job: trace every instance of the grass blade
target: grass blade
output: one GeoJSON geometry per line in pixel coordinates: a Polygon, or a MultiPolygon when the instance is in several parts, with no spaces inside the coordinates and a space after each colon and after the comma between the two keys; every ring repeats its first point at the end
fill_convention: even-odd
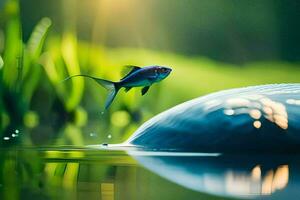
{"type": "Polygon", "coordinates": [[[41,53],[44,42],[48,32],[51,25],[51,20],[48,18],[44,18],[39,21],[39,22],[35,27],[28,41],[27,45],[27,49],[33,58],[34,59],[38,59],[41,53]]]}

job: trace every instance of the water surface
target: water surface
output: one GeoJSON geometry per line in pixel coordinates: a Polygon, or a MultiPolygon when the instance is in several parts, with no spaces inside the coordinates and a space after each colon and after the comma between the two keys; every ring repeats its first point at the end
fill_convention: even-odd
{"type": "Polygon", "coordinates": [[[13,148],[1,149],[0,154],[1,159],[0,192],[0,199],[100,199],[104,200],[123,199],[127,200],[142,199],[170,199],[174,200],[179,199],[258,199],[300,199],[299,184],[300,177],[299,173],[300,165],[298,156],[269,156],[265,155],[257,156],[230,156],[211,154],[176,153],[160,152],[146,152],[134,151],[128,152],[122,151],[85,148],[74,148],[66,147],[46,148],[13,148]]]}

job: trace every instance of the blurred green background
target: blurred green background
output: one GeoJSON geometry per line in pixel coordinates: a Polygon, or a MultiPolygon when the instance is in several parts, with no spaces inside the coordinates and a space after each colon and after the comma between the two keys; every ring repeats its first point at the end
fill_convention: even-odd
{"type": "Polygon", "coordinates": [[[299,13],[300,3],[296,0],[256,0],[250,1],[226,0],[163,0],[124,0],[120,1],[102,0],[81,1],[77,0],[0,0],[0,146],[23,145],[29,146],[60,145],[79,145],[122,142],[129,137],[140,124],[156,114],[181,102],[212,92],[228,88],[270,83],[300,82],[300,38],[299,13]],[[141,97],[139,89],[134,89],[127,93],[121,91],[107,112],[101,114],[106,96],[106,91],[93,81],[77,78],[67,82],[61,83],[66,77],[76,74],[87,74],[116,81],[122,77],[123,66],[131,64],[141,66],[158,64],[173,67],[173,72],[166,80],[153,86],[147,95],[141,97]]]}

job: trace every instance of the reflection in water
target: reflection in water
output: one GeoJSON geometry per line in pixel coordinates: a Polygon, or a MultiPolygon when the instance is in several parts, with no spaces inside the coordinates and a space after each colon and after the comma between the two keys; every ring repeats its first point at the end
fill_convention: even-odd
{"type": "Polygon", "coordinates": [[[254,167],[251,172],[251,176],[253,180],[260,180],[261,178],[261,169],[259,165],[258,165],[254,167]]]}
{"type": "Polygon", "coordinates": [[[269,196],[268,198],[274,198],[279,196],[283,198],[300,195],[300,191],[292,189],[294,187],[300,187],[300,179],[298,171],[290,171],[290,166],[295,167],[299,167],[298,157],[264,156],[208,156],[192,156],[188,157],[184,156],[176,156],[176,153],[170,153],[170,156],[143,156],[130,151],[129,153],[144,166],[151,171],[158,174],[163,177],[180,185],[196,191],[204,192],[222,196],[227,196],[243,198],[249,198],[269,196]],[[289,184],[290,176],[293,176],[293,180],[289,184]],[[290,163],[288,164],[281,164],[283,163],[290,163]]]}
{"type": "MultiPolygon", "coordinates": [[[[0,199],[59,199],[93,199],[112,200],[116,199],[116,180],[120,179],[115,172],[116,166],[120,167],[122,172],[122,166],[130,165],[136,168],[134,160],[123,152],[94,150],[83,148],[79,148],[59,147],[61,148],[21,149],[1,149],[0,154],[0,199]]],[[[128,184],[125,178],[124,185],[128,184]]],[[[131,171],[125,169],[125,173],[131,171]]],[[[123,173],[119,173],[122,179],[123,173]]],[[[128,176],[135,175],[128,173],[128,176]]],[[[123,186],[117,185],[122,188],[123,186]]]]}
{"type": "Polygon", "coordinates": [[[272,191],[273,191],[277,189],[281,189],[285,188],[288,183],[289,175],[289,170],[288,165],[283,165],[281,166],[276,170],[274,178],[274,183],[276,184],[272,185],[272,191]]]}
{"type": "Polygon", "coordinates": [[[255,166],[251,171],[251,173],[237,173],[231,170],[225,174],[226,188],[226,192],[232,195],[249,195],[247,194],[256,195],[269,195],[273,193],[277,190],[283,189],[288,185],[289,169],[287,164],[282,166],[278,166],[275,173],[271,170],[267,171],[265,176],[261,178],[261,170],[260,166],[255,166]]]}
{"type": "Polygon", "coordinates": [[[104,200],[114,200],[114,184],[112,183],[101,183],[101,199],[104,200]]]}
{"type": "Polygon", "coordinates": [[[130,157],[124,152],[85,148],[72,149],[68,148],[19,150],[0,151],[1,158],[0,163],[1,174],[0,179],[0,199],[84,199],[121,200],[125,199],[162,200],[169,200],[194,199],[225,199],[223,197],[283,199],[299,199],[300,193],[300,161],[299,156],[251,156],[247,155],[241,156],[213,154],[157,152],[129,151],[130,157]]]}
{"type": "Polygon", "coordinates": [[[271,194],[272,190],[273,174],[273,170],[271,170],[267,172],[265,179],[262,183],[262,194],[266,195],[271,194]]]}

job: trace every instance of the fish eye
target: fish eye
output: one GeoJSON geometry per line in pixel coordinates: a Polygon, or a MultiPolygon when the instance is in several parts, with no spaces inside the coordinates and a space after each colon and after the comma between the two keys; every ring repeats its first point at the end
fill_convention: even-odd
{"type": "Polygon", "coordinates": [[[160,68],[160,72],[162,73],[166,72],[166,69],[164,68],[160,68]]]}

